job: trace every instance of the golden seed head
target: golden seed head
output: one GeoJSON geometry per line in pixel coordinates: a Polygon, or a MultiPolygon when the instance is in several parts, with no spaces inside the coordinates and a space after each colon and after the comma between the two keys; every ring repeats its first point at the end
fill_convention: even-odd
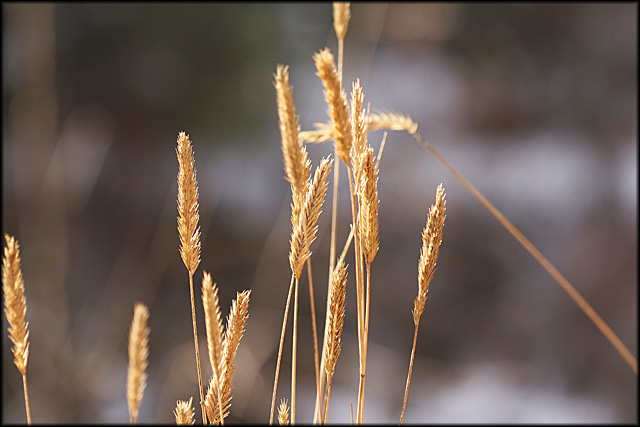
{"type": "Polygon", "coordinates": [[[289,79],[288,66],[278,65],[274,76],[281,138],[281,143],[284,160],[284,166],[287,180],[291,185],[294,204],[298,210],[306,191],[306,185],[308,181],[310,173],[310,161],[306,150],[299,139],[300,126],[299,125],[292,93],[292,89],[289,83],[289,79]]]}
{"type": "Polygon", "coordinates": [[[316,75],[320,78],[325,88],[325,98],[329,108],[329,114],[333,123],[333,136],[339,158],[348,166],[350,161],[350,153],[352,142],[351,126],[346,97],[336,70],[334,58],[327,47],[314,55],[314,60],[316,65],[317,71],[316,75]]]}
{"type": "Polygon", "coordinates": [[[413,313],[414,321],[417,324],[422,313],[425,307],[429,285],[434,273],[440,245],[442,241],[442,235],[445,219],[446,203],[444,190],[441,183],[437,188],[436,197],[436,203],[430,208],[428,220],[422,234],[423,245],[421,250],[418,268],[418,295],[415,300],[413,313]]]}
{"type": "Polygon", "coordinates": [[[199,217],[198,191],[192,146],[189,136],[180,131],[177,141],[177,145],[176,152],[179,164],[178,183],[178,228],[181,244],[180,251],[184,264],[192,276],[200,262],[200,230],[198,225],[199,217]]]}
{"type": "Polygon", "coordinates": [[[24,376],[27,368],[29,352],[29,337],[28,322],[26,322],[26,299],[24,294],[25,290],[21,267],[20,249],[19,244],[14,237],[5,234],[5,238],[7,245],[4,250],[3,266],[2,271],[3,288],[5,299],[5,312],[9,325],[9,337],[14,345],[12,349],[14,356],[14,362],[20,373],[24,376]]]}
{"type": "Polygon", "coordinates": [[[294,224],[290,242],[290,252],[289,257],[291,269],[297,279],[299,278],[306,260],[311,256],[310,245],[315,239],[317,231],[317,222],[325,196],[328,183],[327,180],[333,160],[324,158],[316,169],[313,181],[308,190],[297,222],[294,224]]]}
{"type": "Polygon", "coordinates": [[[188,402],[186,401],[177,401],[176,407],[174,411],[175,420],[177,425],[190,425],[195,423],[195,415],[194,410],[192,406],[192,402],[193,398],[191,397],[188,402]]]}
{"type": "Polygon", "coordinates": [[[350,2],[333,2],[333,11],[334,29],[339,40],[344,40],[347,30],[349,21],[351,17],[350,6],[350,2]]]}
{"type": "Polygon", "coordinates": [[[129,358],[129,363],[127,377],[127,396],[131,420],[132,425],[136,422],[139,406],[142,399],[147,377],[146,370],[148,364],[149,348],[148,350],[149,334],[149,329],[147,325],[149,314],[148,308],[144,304],[136,303],[134,307],[134,313],[130,329],[128,348],[129,358]]]}
{"type": "Polygon", "coordinates": [[[289,410],[288,405],[286,399],[282,399],[280,404],[278,408],[278,417],[279,425],[287,425],[289,422],[289,410]]]}

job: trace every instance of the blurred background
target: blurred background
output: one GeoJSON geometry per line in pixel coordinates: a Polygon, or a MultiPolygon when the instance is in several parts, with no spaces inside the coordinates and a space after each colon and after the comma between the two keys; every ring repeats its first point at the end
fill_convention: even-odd
{"type": "MultiPolygon", "coordinates": [[[[150,307],[150,353],[147,388],[139,412],[139,423],[172,423],[176,401],[194,397],[197,424],[200,420],[187,273],[178,252],[175,145],[178,132],[186,131],[193,141],[200,193],[202,261],[194,279],[204,378],[210,376],[199,287],[205,269],[219,285],[223,317],[239,290],[251,289],[250,318],[237,355],[230,423],[268,423],[279,336],[289,280],[290,189],[284,178],[273,79],[277,63],[288,64],[302,130],[328,118],[312,55],[326,46],[338,54],[330,3],[272,4],[70,4],[2,3],[2,230],[20,241],[31,335],[28,377],[33,423],[126,423],[129,419],[126,397],[127,334],[136,300],[150,307]]],[[[422,136],[494,203],[574,285],[636,357],[638,328],[638,152],[638,4],[487,4],[355,3],[345,42],[344,86],[359,78],[372,111],[398,111],[412,116],[422,136]]],[[[573,301],[473,197],[407,133],[390,132],[380,167],[380,250],[372,266],[371,316],[365,402],[365,422],[399,422],[414,330],[411,313],[417,290],[417,265],[422,231],[439,182],[447,189],[447,217],[438,265],[421,322],[405,423],[638,423],[638,377],[573,301]]],[[[353,276],[351,270],[343,345],[332,390],[329,422],[350,422],[350,404],[357,399],[358,373],[353,276]]],[[[315,392],[308,286],[301,281],[296,422],[311,422],[315,392]]],[[[332,189],[330,185],[313,252],[315,302],[321,336],[326,299],[332,189]]],[[[22,381],[14,365],[3,315],[2,422],[25,422],[22,381]]],[[[345,167],[341,165],[338,247],[347,238],[350,216],[345,167]]],[[[277,397],[290,399],[291,321],[290,317],[277,397]]],[[[314,167],[334,150],[330,144],[308,145],[314,167]]],[[[370,143],[378,150],[383,132],[371,132],[370,143]]]]}

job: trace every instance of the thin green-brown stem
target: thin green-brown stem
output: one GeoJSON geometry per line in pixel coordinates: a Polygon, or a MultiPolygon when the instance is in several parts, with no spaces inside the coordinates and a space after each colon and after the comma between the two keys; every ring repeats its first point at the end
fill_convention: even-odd
{"type": "Polygon", "coordinates": [[[189,271],[190,292],[191,296],[191,305],[193,326],[194,338],[194,342],[196,358],[198,378],[199,384],[200,400],[203,419],[203,424],[207,423],[206,413],[204,407],[204,398],[202,382],[199,352],[197,326],[196,319],[195,306],[193,284],[193,274],[189,271]]]}
{"type": "Polygon", "coordinates": [[[291,386],[291,425],[295,424],[296,393],[296,380],[297,358],[297,324],[298,302],[299,285],[299,281],[296,277],[295,284],[294,311],[293,316],[293,336],[292,343],[291,386]]]}
{"type": "Polygon", "coordinates": [[[404,397],[403,406],[401,415],[400,424],[402,424],[404,416],[407,400],[408,392],[410,384],[411,377],[414,360],[418,333],[418,327],[419,323],[415,323],[415,328],[413,344],[411,355],[409,368],[404,397]]]}
{"type": "Polygon", "coordinates": [[[495,207],[468,181],[455,169],[426,141],[416,132],[410,134],[475,197],[499,222],[536,260],[566,292],[570,297],[582,310],[603,334],[632,369],[636,375],[638,374],[637,365],[637,360],[612,330],[571,284],[505,216],[495,207]]]}
{"type": "Polygon", "coordinates": [[[320,393],[320,386],[319,363],[318,341],[317,332],[317,325],[316,320],[315,305],[311,261],[309,258],[307,261],[307,268],[309,287],[310,303],[312,322],[313,347],[314,349],[314,365],[315,369],[316,383],[317,393],[320,393]]]}
{"type": "Polygon", "coordinates": [[[284,316],[279,347],[276,367],[271,407],[270,414],[269,424],[271,425],[273,422],[273,418],[277,388],[283,346],[285,333],[286,329],[286,325],[292,292],[294,284],[294,273],[292,272],[289,290],[285,308],[284,316]]]}
{"type": "Polygon", "coordinates": [[[26,373],[22,375],[23,385],[25,404],[26,414],[27,420],[27,424],[31,425],[31,415],[29,399],[27,383],[26,373]]]}

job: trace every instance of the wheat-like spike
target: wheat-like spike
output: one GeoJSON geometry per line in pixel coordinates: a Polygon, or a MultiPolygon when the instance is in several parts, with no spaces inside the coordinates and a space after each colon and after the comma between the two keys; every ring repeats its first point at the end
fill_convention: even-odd
{"type": "Polygon", "coordinates": [[[193,397],[191,397],[188,402],[186,401],[177,401],[176,407],[174,411],[175,420],[177,425],[190,425],[195,423],[195,412],[192,406],[193,397]]]}
{"type": "Polygon", "coordinates": [[[348,166],[350,161],[350,152],[352,141],[351,127],[347,105],[346,96],[342,88],[340,79],[336,70],[334,57],[327,47],[313,56],[317,70],[316,74],[321,80],[325,88],[325,98],[328,105],[328,113],[332,120],[334,129],[333,134],[338,155],[348,166]]]}
{"type": "MultiPolygon", "coordinates": [[[[400,113],[373,113],[369,115],[368,126],[368,130],[381,130],[386,129],[396,131],[406,131],[412,135],[416,134],[418,125],[412,120],[410,116],[404,115],[400,113]]],[[[299,132],[299,141],[309,143],[322,143],[335,138],[332,124],[328,123],[315,123],[314,126],[316,129],[312,131],[303,131],[299,132]]]]}
{"type": "Polygon", "coordinates": [[[179,164],[178,183],[178,229],[181,243],[180,250],[181,256],[186,267],[192,276],[200,262],[200,229],[198,225],[199,217],[198,190],[192,145],[188,135],[180,131],[177,141],[177,146],[176,151],[179,164]]]}
{"type": "Polygon", "coordinates": [[[279,425],[287,425],[289,422],[289,410],[288,405],[286,399],[282,399],[280,404],[278,408],[278,417],[279,425]]]}
{"type": "Polygon", "coordinates": [[[327,187],[327,178],[334,160],[324,158],[316,169],[312,184],[307,192],[302,209],[300,213],[299,220],[293,228],[290,244],[291,247],[289,257],[291,269],[294,274],[296,279],[299,279],[304,264],[311,254],[309,249],[311,244],[315,239],[317,230],[317,222],[325,196],[327,187]]]}
{"type": "Polygon", "coordinates": [[[332,275],[331,280],[329,303],[329,314],[327,330],[327,338],[325,352],[325,372],[327,376],[326,391],[324,408],[324,412],[322,416],[322,423],[326,424],[330,399],[332,381],[334,374],[336,365],[341,349],[341,337],[344,324],[344,320],[346,297],[347,268],[341,259],[338,262],[332,275]]]}
{"type": "Polygon", "coordinates": [[[359,155],[364,149],[366,145],[367,128],[368,126],[366,115],[363,110],[364,102],[364,94],[358,78],[352,85],[351,102],[351,119],[353,148],[355,155],[359,155]]]}
{"type": "Polygon", "coordinates": [[[442,241],[442,235],[445,219],[446,203],[444,190],[441,183],[437,188],[436,197],[436,203],[430,207],[429,216],[426,225],[422,233],[423,244],[420,255],[418,269],[418,295],[414,302],[413,318],[416,326],[425,307],[429,285],[434,273],[440,245],[442,241]]]}
{"type": "Polygon", "coordinates": [[[9,336],[14,345],[12,349],[14,356],[14,362],[19,371],[22,375],[26,375],[26,370],[28,362],[29,350],[29,335],[28,322],[26,322],[26,299],[24,293],[25,288],[21,268],[20,248],[18,243],[15,238],[5,234],[5,238],[7,245],[4,250],[3,269],[3,288],[5,299],[5,312],[9,325],[9,336]]]}
{"type": "Polygon", "coordinates": [[[397,131],[406,131],[411,134],[414,134],[417,130],[418,125],[412,120],[410,116],[404,115],[400,113],[387,113],[381,112],[376,114],[371,114],[369,118],[369,129],[374,130],[387,129],[397,131]]]}
{"type": "Polygon", "coordinates": [[[139,405],[143,397],[147,377],[146,370],[148,363],[149,350],[148,345],[150,331],[147,325],[149,314],[148,308],[143,303],[136,303],[134,307],[134,313],[130,329],[128,348],[129,358],[129,363],[127,375],[127,397],[129,408],[131,424],[135,424],[137,418],[139,405]]]}
{"type": "Polygon", "coordinates": [[[222,340],[223,328],[219,305],[218,289],[217,284],[213,283],[211,276],[207,271],[203,272],[202,291],[202,297],[205,316],[205,323],[210,362],[215,375],[222,358],[222,340]]]}
{"type": "Polygon", "coordinates": [[[220,389],[220,399],[222,402],[222,407],[223,419],[228,416],[231,404],[232,378],[235,371],[235,366],[233,362],[247,323],[250,296],[251,290],[246,290],[238,294],[236,298],[233,302],[227,320],[227,326],[224,335],[222,354],[220,369],[221,386],[216,388],[211,380],[205,401],[205,406],[210,422],[214,424],[220,422],[220,411],[216,410],[218,405],[218,389],[220,389]]]}
{"type": "Polygon", "coordinates": [[[363,171],[361,162],[363,158],[363,153],[367,145],[367,141],[368,125],[367,116],[363,110],[364,96],[362,88],[358,78],[353,85],[351,97],[351,113],[352,147],[350,155],[352,163],[352,168],[354,176],[355,191],[358,192],[358,185],[360,184],[362,172],[363,171]]]}
{"type": "Polygon", "coordinates": [[[434,273],[440,245],[442,241],[442,235],[445,219],[446,203],[444,189],[441,183],[436,190],[436,202],[430,209],[426,225],[422,233],[423,244],[418,265],[418,294],[414,302],[414,308],[412,312],[414,323],[414,336],[406,385],[400,421],[401,425],[403,422],[415,355],[420,317],[424,311],[426,303],[429,285],[434,273]]]}
{"type": "Polygon", "coordinates": [[[358,187],[360,204],[359,216],[360,214],[359,223],[362,243],[363,253],[366,262],[370,265],[377,253],[379,246],[379,225],[378,216],[379,202],[377,186],[378,176],[378,169],[375,164],[372,147],[368,147],[362,154],[361,166],[362,168],[361,181],[358,187]]]}
{"type": "Polygon", "coordinates": [[[289,83],[288,66],[278,65],[274,76],[281,137],[281,143],[284,160],[284,165],[287,181],[291,184],[293,201],[292,218],[296,220],[307,189],[310,172],[310,161],[306,150],[299,140],[299,125],[291,87],[289,83]]]}
{"type": "Polygon", "coordinates": [[[26,372],[30,347],[29,338],[30,334],[26,320],[26,298],[24,294],[25,290],[21,267],[20,249],[19,244],[14,237],[4,234],[7,245],[4,250],[3,265],[2,270],[3,290],[5,298],[5,312],[9,325],[8,331],[10,340],[14,343],[12,350],[14,357],[14,362],[22,377],[27,423],[31,425],[31,415],[26,372]]]}
{"type": "MultiPolygon", "coordinates": [[[[222,381],[221,376],[221,366],[223,358],[223,329],[219,305],[218,289],[217,285],[213,283],[210,273],[203,272],[202,292],[203,308],[204,306],[206,332],[208,347],[209,357],[213,372],[211,383],[215,389],[220,389],[222,381]]],[[[218,400],[213,401],[213,405],[218,408],[218,418],[223,419],[222,414],[223,408],[220,395],[218,394],[218,400]]]]}
{"type": "Polygon", "coordinates": [[[333,377],[337,360],[341,349],[341,336],[344,324],[344,320],[346,297],[347,267],[342,261],[338,261],[332,279],[330,291],[330,308],[329,329],[327,345],[327,362],[325,366],[325,370],[328,377],[333,377]]]}
{"type": "Polygon", "coordinates": [[[339,40],[344,40],[347,30],[349,21],[351,17],[350,6],[350,2],[333,2],[333,11],[334,29],[339,40]]]}
{"type": "Polygon", "coordinates": [[[331,123],[314,123],[315,130],[305,131],[300,131],[298,135],[299,135],[299,141],[302,143],[323,143],[328,141],[334,139],[333,132],[333,127],[331,123]]]}

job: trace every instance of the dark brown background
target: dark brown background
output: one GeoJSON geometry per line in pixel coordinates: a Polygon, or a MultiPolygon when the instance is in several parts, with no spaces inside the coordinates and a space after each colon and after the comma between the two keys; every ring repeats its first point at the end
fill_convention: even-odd
{"type": "MultiPolygon", "coordinates": [[[[176,399],[198,398],[186,270],[178,254],[175,141],[179,130],[188,132],[194,144],[200,191],[202,262],[195,279],[198,289],[204,268],[219,283],[224,316],[237,291],[252,288],[249,324],[238,354],[230,422],[267,423],[282,314],[288,286],[289,186],[284,180],[273,85],[276,64],[288,64],[303,130],[328,117],[311,55],[326,46],[337,52],[330,4],[3,4],[3,83],[2,232],[16,236],[21,245],[31,336],[28,377],[34,423],[124,423],[129,420],[125,394],[127,333],[135,300],[150,306],[151,343],[147,385],[138,422],[172,423],[176,399]]],[[[637,356],[637,4],[470,5],[357,3],[347,32],[344,82],[360,78],[372,110],[400,110],[418,121],[420,133],[513,221],[586,298],[637,356]]],[[[381,246],[374,264],[365,422],[395,422],[399,420],[413,334],[410,310],[417,291],[416,270],[422,227],[440,181],[447,191],[447,218],[438,266],[421,326],[405,422],[638,422],[637,377],[581,311],[535,261],[428,153],[404,133],[390,132],[379,175],[381,246]]],[[[358,397],[354,291],[350,282],[344,341],[332,393],[330,422],[349,422],[349,404],[358,397]]],[[[310,422],[314,401],[308,294],[304,280],[300,303],[297,422],[310,422]]],[[[3,422],[25,422],[22,388],[5,332],[3,339],[3,422]]],[[[313,249],[317,312],[324,313],[328,256],[329,206],[327,202],[313,249]]],[[[350,215],[345,180],[340,195],[340,242],[346,237],[350,215]]],[[[290,352],[284,354],[278,397],[289,399],[290,352]]],[[[314,166],[334,148],[322,145],[308,147],[314,166]]],[[[205,377],[209,375],[201,307],[198,303],[205,377]]],[[[369,138],[376,149],[383,134],[374,132],[369,138]]]]}

